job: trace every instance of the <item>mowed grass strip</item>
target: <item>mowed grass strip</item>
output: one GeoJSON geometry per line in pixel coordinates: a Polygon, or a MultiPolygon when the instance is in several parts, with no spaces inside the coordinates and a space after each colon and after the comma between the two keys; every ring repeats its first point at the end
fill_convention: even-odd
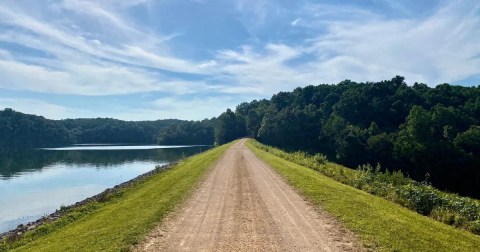
{"type": "Polygon", "coordinates": [[[145,181],[123,190],[120,196],[98,207],[92,212],[62,227],[57,228],[50,233],[32,240],[12,250],[15,251],[128,251],[131,246],[141,241],[143,237],[163,219],[167,213],[171,212],[181,201],[187,197],[207,171],[232,143],[209,150],[204,153],[188,158],[169,170],[155,175],[145,181]]]}
{"type": "Polygon", "coordinates": [[[342,184],[323,175],[313,170],[282,159],[255,147],[250,142],[254,140],[248,140],[247,145],[258,157],[262,159],[281,175],[294,187],[298,189],[308,200],[321,207],[338,218],[351,230],[360,235],[366,246],[381,251],[480,251],[480,237],[466,231],[459,230],[416,213],[401,206],[352,187],[342,184]]]}

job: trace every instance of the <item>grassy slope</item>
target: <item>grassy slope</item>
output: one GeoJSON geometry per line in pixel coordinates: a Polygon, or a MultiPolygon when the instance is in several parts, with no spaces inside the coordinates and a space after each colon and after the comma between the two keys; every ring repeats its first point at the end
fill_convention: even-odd
{"type": "Polygon", "coordinates": [[[161,221],[163,217],[189,194],[200,179],[212,165],[231,144],[210,150],[205,153],[197,155],[179,163],[176,167],[156,175],[144,182],[127,189],[118,197],[104,204],[94,211],[63,227],[55,229],[51,233],[33,240],[14,250],[17,251],[112,251],[127,250],[131,245],[136,243],[150,230],[161,221]]]}
{"type": "Polygon", "coordinates": [[[247,142],[247,144],[257,156],[264,160],[285,178],[292,185],[313,202],[339,218],[350,229],[359,234],[366,245],[377,249],[389,251],[480,251],[480,237],[465,231],[459,230],[421,215],[388,201],[330,179],[313,170],[282,159],[255,147],[247,142]]]}

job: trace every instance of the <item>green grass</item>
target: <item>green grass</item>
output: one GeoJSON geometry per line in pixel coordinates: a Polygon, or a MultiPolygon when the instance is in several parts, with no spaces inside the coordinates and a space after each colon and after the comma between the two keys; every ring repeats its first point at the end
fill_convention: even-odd
{"type": "Polygon", "coordinates": [[[328,161],[324,155],[318,153],[314,155],[299,151],[293,152],[286,152],[270,146],[262,144],[256,141],[251,141],[254,147],[265,151],[283,159],[314,170],[334,180],[346,185],[351,186],[376,196],[383,198],[436,220],[455,227],[461,229],[469,231],[480,236],[480,201],[475,199],[441,191],[432,186],[428,181],[419,182],[411,179],[403,175],[401,171],[395,171],[391,172],[387,170],[383,171],[379,165],[374,168],[369,165],[362,165],[356,170],[347,168],[337,164],[328,161]]]}
{"type": "Polygon", "coordinates": [[[351,230],[359,235],[367,247],[384,251],[480,251],[480,237],[466,231],[457,229],[426,217],[384,199],[338,182],[323,175],[316,171],[283,159],[257,148],[252,143],[250,139],[246,145],[260,158],[264,160],[293,186],[299,190],[308,200],[321,207],[338,218],[351,230]]]}
{"type": "Polygon", "coordinates": [[[74,210],[54,223],[46,225],[26,235],[24,239],[11,243],[0,243],[0,250],[28,251],[125,251],[138,242],[153,228],[184,199],[186,198],[206,172],[231,144],[227,144],[210,150],[205,153],[194,156],[182,161],[172,169],[162,172],[134,185],[114,194],[104,203],[95,202],[74,210]]]}

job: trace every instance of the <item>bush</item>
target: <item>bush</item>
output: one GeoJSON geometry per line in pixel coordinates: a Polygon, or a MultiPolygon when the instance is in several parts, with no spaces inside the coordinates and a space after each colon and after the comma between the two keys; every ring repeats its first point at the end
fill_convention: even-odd
{"type": "Polygon", "coordinates": [[[480,220],[476,220],[477,221],[470,222],[468,225],[468,229],[466,229],[476,234],[480,234],[480,220]]]}
{"type": "Polygon", "coordinates": [[[424,184],[418,185],[411,184],[407,184],[399,187],[395,191],[399,198],[400,202],[404,202],[406,207],[414,210],[423,215],[429,215],[435,207],[443,205],[443,202],[439,195],[438,191],[429,185],[424,184]]]}
{"type": "Polygon", "coordinates": [[[433,209],[430,215],[430,217],[438,221],[442,222],[446,224],[455,226],[455,223],[459,218],[457,213],[444,207],[438,207],[433,209]]]}
{"type": "Polygon", "coordinates": [[[480,234],[480,202],[470,198],[443,192],[431,186],[428,182],[428,173],[425,181],[420,183],[409,178],[403,175],[402,171],[395,171],[391,172],[387,170],[383,171],[379,164],[374,168],[368,164],[360,166],[355,170],[349,169],[345,167],[328,162],[324,154],[319,154],[311,155],[300,151],[289,153],[254,141],[252,144],[256,147],[286,160],[290,161],[317,171],[333,179],[345,184],[384,198],[449,225],[470,231],[476,234],[480,234]]]}

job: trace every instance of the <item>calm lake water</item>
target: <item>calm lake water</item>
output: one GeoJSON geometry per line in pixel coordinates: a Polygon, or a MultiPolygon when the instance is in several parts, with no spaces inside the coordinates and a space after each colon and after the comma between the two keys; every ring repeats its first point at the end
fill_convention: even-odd
{"type": "Polygon", "coordinates": [[[70,205],[101,192],[106,189],[126,181],[151,170],[158,164],[162,165],[200,152],[211,147],[205,146],[128,146],[82,145],[73,147],[43,149],[12,153],[0,155],[0,233],[10,230],[20,224],[24,224],[37,219],[44,215],[50,214],[63,205],[70,205]]]}

